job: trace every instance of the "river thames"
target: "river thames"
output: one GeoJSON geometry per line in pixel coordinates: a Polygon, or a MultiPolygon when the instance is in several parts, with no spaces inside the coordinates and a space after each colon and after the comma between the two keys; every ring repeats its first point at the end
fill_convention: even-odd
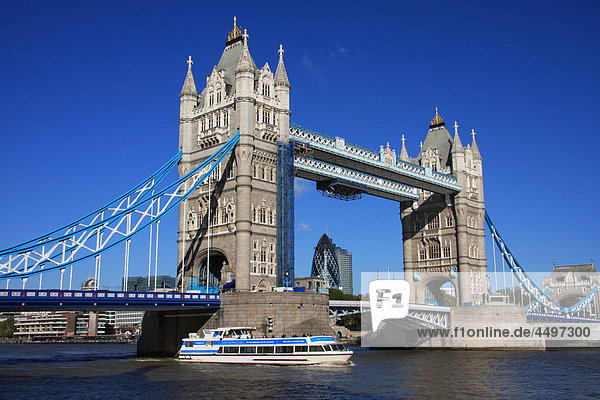
{"type": "Polygon", "coordinates": [[[600,398],[600,349],[547,351],[441,351],[374,350],[357,347],[349,366],[272,366],[185,364],[166,358],[137,358],[135,344],[0,344],[0,399],[185,399],[189,398],[230,399],[268,398],[339,399],[453,398],[458,399],[487,398],[600,398]]]}

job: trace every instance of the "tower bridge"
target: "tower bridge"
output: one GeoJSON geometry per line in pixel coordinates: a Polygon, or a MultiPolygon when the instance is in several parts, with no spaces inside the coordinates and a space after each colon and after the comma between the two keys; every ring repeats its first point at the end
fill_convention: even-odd
{"type": "MultiPolygon", "coordinates": [[[[177,284],[179,292],[207,293],[215,287],[233,286],[236,293],[244,294],[244,302],[222,294],[220,304],[252,314],[257,310],[248,308],[254,298],[245,296],[253,292],[265,292],[261,301],[274,304],[289,295],[272,293],[274,288],[284,286],[294,279],[294,176],[315,181],[317,189],[330,196],[349,200],[368,194],[398,202],[402,224],[405,278],[411,285],[411,299],[417,318],[441,321],[448,316],[447,309],[418,309],[432,299],[441,304],[441,286],[450,282],[457,293],[456,305],[483,304],[488,286],[485,241],[485,225],[489,227],[494,240],[518,282],[531,296],[530,310],[567,314],[578,313],[593,306],[597,308],[596,290],[571,307],[559,306],[532,282],[502,240],[485,210],[482,161],[473,129],[471,142],[463,147],[456,121],[453,136],[448,132],[443,116],[436,110],[419,153],[410,158],[403,135],[400,153],[386,145],[375,152],[350,143],[341,137],[330,137],[290,123],[290,86],[281,45],[275,73],[267,62],[259,69],[250,54],[247,31],[234,24],[218,63],[212,67],[201,90],[197,89],[192,69],[193,61],[189,56],[187,72],[180,95],[179,152],[156,172],[124,195],[82,218],[49,233],[0,251],[0,279],[7,282],[7,297],[13,296],[8,289],[10,280],[21,280],[23,291],[29,277],[59,272],[62,292],[64,272],[86,260],[94,260],[94,280],[100,282],[103,253],[119,246],[125,250],[123,277],[128,280],[131,239],[142,231],[150,230],[149,267],[157,270],[160,220],[176,207],[179,215],[177,237],[177,284]],[[178,168],[179,180],[167,182],[168,171],[178,168]]],[[[307,317],[328,315],[327,302],[312,296],[309,301],[299,301],[293,313],[307,317]],[[313,305],[312,311],[303,307],[305,303],[313,305]]],[[[161,329],[168,319],[153,316],[152,329],[161,329]]],[[[191,320],[179,327],[175,337],[196,326],[191,320]]],[[[281,331],[291,315],[286,314],[275,325],[275,331],[281,331]]],[[[283,299],[280,309],[290,306],[283,299]]],[[[230,318],[221,312],[221,321],[230,318]]],[[[256,321],[266,316],[255,314],[256,321]]]]}

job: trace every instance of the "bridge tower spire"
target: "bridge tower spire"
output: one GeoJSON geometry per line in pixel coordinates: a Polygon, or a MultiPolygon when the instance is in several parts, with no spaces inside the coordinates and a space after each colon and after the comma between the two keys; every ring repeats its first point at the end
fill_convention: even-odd
{"type": "Polygon", "coordinates": [[[192,71],[192,65],[193,63],[191,55],[187,59],[188,69],[180,95],[180,149],[182,149],[184,153],[188,153],[192,150],[193,132],[193,126],[191,119],[194,107],[196,106],[198,97],[192,71]]]}

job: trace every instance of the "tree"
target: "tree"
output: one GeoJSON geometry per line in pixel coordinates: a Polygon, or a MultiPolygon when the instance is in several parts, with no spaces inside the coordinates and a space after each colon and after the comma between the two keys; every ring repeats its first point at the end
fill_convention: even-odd
{"type": "Polygon", "coordinates": [[[360,296],[356,296],[351,294],[345,294],[341,291],[337,289],[329,289],[329,299],[332,300],[345,300],[356,301],[360,300],[360,296]]]}
{"type": "Polygon", "coordinates": [[[0,337],[7,338],[8,338],[12,337],[15,331],[14,318],[11,317],[1,322],[0,323],[0,337]]]}
{"type": "Polygon", "coordinates": [[[353,315],[348,315],[341,317],[337,322],[336,320],[336,325],[345,327],[352,331],[360,331],[361,329],[361,314],[355,314],[353,315]]]}

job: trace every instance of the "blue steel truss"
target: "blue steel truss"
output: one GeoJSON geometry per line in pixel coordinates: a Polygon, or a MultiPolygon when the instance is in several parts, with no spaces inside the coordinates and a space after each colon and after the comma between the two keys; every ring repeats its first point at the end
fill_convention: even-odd
{"type": "Polygon", "coordinates": [[[104,252],[126,240],[128,244],[132,238],[154,222],[158,223],[164,215],[184,200],[209,177],[217,166],[232,150],[239,141],[239,131],[216,152],[181,178],[161,189],[159,185],[169,171],[173,170],[181,158],[181,151],[151,176],[125,194],[97,210],[72,223],[47,234],[0,251],[0,280],[15,278],[23,278],[40,273],[63,268],[93,257],[97,258],[104,252]]]}
{"type": "Polygon", "coordinates": [[[527,307],[527,312],[532,312],[541,307],[550,312],[561,313],[567,315],[583,311],[594,299],[598,292],[598,287],[595,287],[589,294],[576,304],[569,307],[562,307],[555,302],[549,297],[547,292],[543,292],[529,277],[505,244],[496,229],[487,211],[485,217],[486,222],[494,240],[513,273],[517,279],[525,289],[535,300],[530,303],[527,307]]]}
{"type": "Polygon", "coordinates": [[[400,175],[416,180],[417,182],[430,183],[439,188],[443,188],[452,192],[459,192],[461,188],[458,183],[456,178],[436,171],[400,160],[393,160],[391,164],[387,165],[382,159],[381,154],[364,148],[360,146],[348,143],[343,138],[335,137],[335,138],[312,131],[294,124],[290,124],[290,138],[299,143],[305,144],[312,148],[317,149],[368,165],[390,170],[400,175]]]}

